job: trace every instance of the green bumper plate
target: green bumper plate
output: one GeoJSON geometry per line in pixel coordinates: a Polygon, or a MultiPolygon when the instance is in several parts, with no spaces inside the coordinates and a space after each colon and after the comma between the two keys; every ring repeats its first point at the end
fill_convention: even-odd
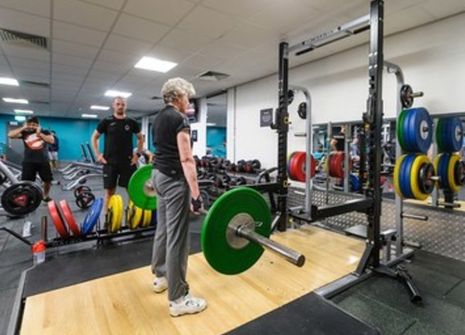
{"type": "Polygon", "coordinates": [[[271,230],[271,214],[268,206],[260,193],[250,188],[244,187],[239,187],[225,193],[215,201],[213,205],[209,210],[205,220],[203,224],[201,236],[201,244],[204,255],[209,264],[217,271],[221,273],[231,275],[240,273],[253,266],[260,257],[264,251],[263,247],[255,243],[251,242],[240,248],[233,248],[227,240],[227,236],[228,226],[233,218],[240,214],[245,214],[250,216],[254,222],[258,223],[255,228],[255,232],[265,237],[269,237],[271,230]]]}
{"type": "Polygon", "coordinates": [[[157,208],[157,201],[155,193],[153,189],[151,178],[153,169],[152,165],[145,165],[140,168],[134,173],[130,179],[128,187],[128,193],[130,198],[136,207],[143,209],[154,210],[157,208]]]}

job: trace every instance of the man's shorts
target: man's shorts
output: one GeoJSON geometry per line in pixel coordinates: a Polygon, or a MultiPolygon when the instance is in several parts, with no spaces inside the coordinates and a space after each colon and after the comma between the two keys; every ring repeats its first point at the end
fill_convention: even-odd
{"type": "Polygon", "coordinates": [[[52,161],[58,161],[58,152],[56,151],[49,151],[49,159],[52,161]]]}
{"type": "Polygon", "coordinates": [[[22,167],[22,180],[32,181],[36,181],[36,174],[38,173],[43,182],[51,182],[53,179],[53,177],[49,162],[36,163],[34,162],[23,162],[22,167]]]}
{"type": "Polygon", "coordinates": [[[132,165],[128,162],[129,163],[110,163],[103,165],[103,173],[104,189],[112,189],[116,188],[117,184],[122,187],[127,188],[130,178],[137,168],[136,165],[132,165]]]}

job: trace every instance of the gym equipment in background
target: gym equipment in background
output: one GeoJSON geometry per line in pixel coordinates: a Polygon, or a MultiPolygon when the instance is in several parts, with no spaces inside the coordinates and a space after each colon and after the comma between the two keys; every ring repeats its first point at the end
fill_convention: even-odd
{"type": "Polygon", "coordinates": [[[81,185],[74,190],[75,201],[77,206],[82,209],[86,209],[92,206],[93,202],[95,201],[95,197],[91,189],[87,186],[81,185]]]}
{"type": "Polygon", "coordinates": [[[122,196],[118,194],[115,194],[110,197],[108,205],[108,210],[105,219],[105,226],[110,233],[115,233],[121,229],[124,212],[124,207],[123,200],[122,196]]]}

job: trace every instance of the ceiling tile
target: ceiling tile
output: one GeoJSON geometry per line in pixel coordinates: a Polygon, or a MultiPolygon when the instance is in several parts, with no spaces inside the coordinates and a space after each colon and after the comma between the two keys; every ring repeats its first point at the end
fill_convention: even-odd
{"type": "Polygon", "coordinates": [[[123,13],[118,19],[116,24],[113,29],[113,32],[123,36],[151,42],[152,43],[158,42],[170,29],[168,26],[156,23],[155,22],[125,14],[123,13]]]}
{"type": "Polygon", "coordinates": [[[29,1],[7,0],[0,0],[0,6],[12,9],[20,10],[28,13],[37,15],[49,18],[50,16],[50,0],[39,0],[29,1]]]}
{"type": "Polygon", "coordinates": [[[84,58],[93,59],[95,58],[97,54],[99,49],[95,47],[92,47],[74,42],[71,42],[62,40],[54,39],[52,43],[52,48],[53,52],[84,58]]]}
{"type": "Polygon", "coordinates": [[[279,42],[279,35],[268,30],[262,28],[256,25],[248,23],[243,23],[235,28],[220,39],[224,42],[246,48],[253,48],[258,46],[266,42],[274,41],[277,45],[279,42]]]}
{"type": "Polygon", "coordinates": [[[195,54],[182,63],[183,66],[185,66],[198,69],[196,74],[200,74],[200,73],[208,70],[212,70],[214,68],[219,64],[225,61],[225,59],[221,57],[218,57],[211,55],[195,54]]]}
{"type": "Polygon", "coordinates": [[[50,36],[50,20],[46,18],[41,17],[34,15],[28,14],[13,10],[2,8],[0,11],[0,26],[3,28],[31,34],[43,36],[48,37],[50,36]]]}
{"type": "Polygon", "coordinates": [[[239,23],[233,16],[220,13],[214,10],[202,6],[198,6],[180,22],[179,27],[197,34],[212,38],[216,38],[220,37],[231,30],[235,25],[239,23]]]}
{"type": "MultiPolygon", "coordinates": [[[[233,15],[237,17],[246,18],[257,14],[265,8],[269,6],[269,0],[233,0],[235,1],[227,0],[203,0],[202,5],[209,7],[226,14],[233,15]]],[[[340,0],[345,1],[347,0],[340,0]]]]}
{"type": "Polygon", "coordinates": [[[185,0],[172,0],[168,1],[160,0],[129,0],[124,8],[124,12],[145,18],[155,21],[173,26],[193,8],[194,4],[185,0]]]}
{"type": "Polygon", "coordinates": [[[142,41],[121,36],[112,33],[108,38],[104,46],[105,50],[106,49],[112,50],[120,52],[124,49],[124,53],[128,53],[137,54],[141,56],[143,55],[152,48],[153,44],[148,42],[142,41]]]}
{"type": "Polygon", "coordinates": [[[167,47],[161,46],[157,46],[145,55],[177,63],[179,64],[180,63],[192,55],[192,53],[187,50],[174,49],[167,47]]]}
{"type": "Polygon", "coordinates": [[[84,70],[88,70],[90,67],[93,61],[89,59],[76,57],[70,55],[66,55],[57,53],[55,53],[53,57],[53,64],[61,64],[67,66],[71,66],[76,68],[80,68],[84,70]]]}
{"type": "Polygon", "coordinates": [[[109,31],[113,24],[117,15],[116,11],[104,8],[87,3],[74,0],[61,0],[54,2],[54,19],[63,21],[104,31],[109,31]]]}
{"type": "Polygon", "coordinates": [[[162,41],[157,45],[174,49],[180,50],[184,50],[192,52],[195,52],[204,47],[214,39],[212,38],[205,37],[187,30],[180,29],[174,28],[168,35],[164,37],[162,41]]]}
{"type": "Polygon", "coordinates": [[[290,32],[294,29],[318,17],[321,13],[321,12],[308,6],[302,6],[299,0],[290,0],[286,1],[281,1],[273,3],[273,5],[267,6],[266,9],[258,14],[251,17],[249,21],[266,29],[270,30],[283,36],[290,32]]]}
{"type": "Polygon", "coordinates": [[[53,26],[53,37],[57,39],[69,41],[74,43],[75,42],[87,45],[92,46],[100,47],[102,43],[107,35],[105,32],[95,30],[81,27],[74,25],[62,22],[54,21],[53,26]]]}
{"type": "Polygon", "coordinates": [[[81,0],[81,1],[89,3],[91,3],[118,10],[122,7],[125,1],[126,0],[81,0]]]}
{"type": "Polygon", "coordinates": [[[211,56],[221,58],[225,60],[231,59],[245,52],[246,49],[238,46],[232,45],[221,40],[216,40],[210,44],[200,51],[201,54],[205,56],[211,56]]]}
{"type": "Polygon", "coordinates": [[[133,68],[133,65],[128,63],[124,64],[118,64],[107,62],[101,60],[97,60],[94,64],[92,68],[92,70],[105,71],[113,72],[122,75],[124,74],[132,68],[133,68]]]}
{"type": "Polygon", "coordinates": [[[119,64],[124,63],[136,64],[139,59],[140,59],[140,55],[131,54],[118,52],[118,51],[103,49],[100,52],[98,59],[103,61],[108,62],[119,64]]]}

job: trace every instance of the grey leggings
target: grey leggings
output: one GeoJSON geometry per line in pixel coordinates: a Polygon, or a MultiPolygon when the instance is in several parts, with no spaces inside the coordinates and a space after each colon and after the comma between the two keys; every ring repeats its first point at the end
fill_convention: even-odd
{"type": "Polygon", "coordinates": [[[152,272],[158,277],[166,277],[168,282],[168,297],[169,301],[173,301],[187,294],[190,289],[186,280],[187,261],[189,252],[189,219],[190,191],[187,183],[184,178],[173,178],[162,173],[158,170],[154,170],[153,175],[153,182],[158,195],[157,202],[157,227],[154,242],[152,260],[152,272]]]}

